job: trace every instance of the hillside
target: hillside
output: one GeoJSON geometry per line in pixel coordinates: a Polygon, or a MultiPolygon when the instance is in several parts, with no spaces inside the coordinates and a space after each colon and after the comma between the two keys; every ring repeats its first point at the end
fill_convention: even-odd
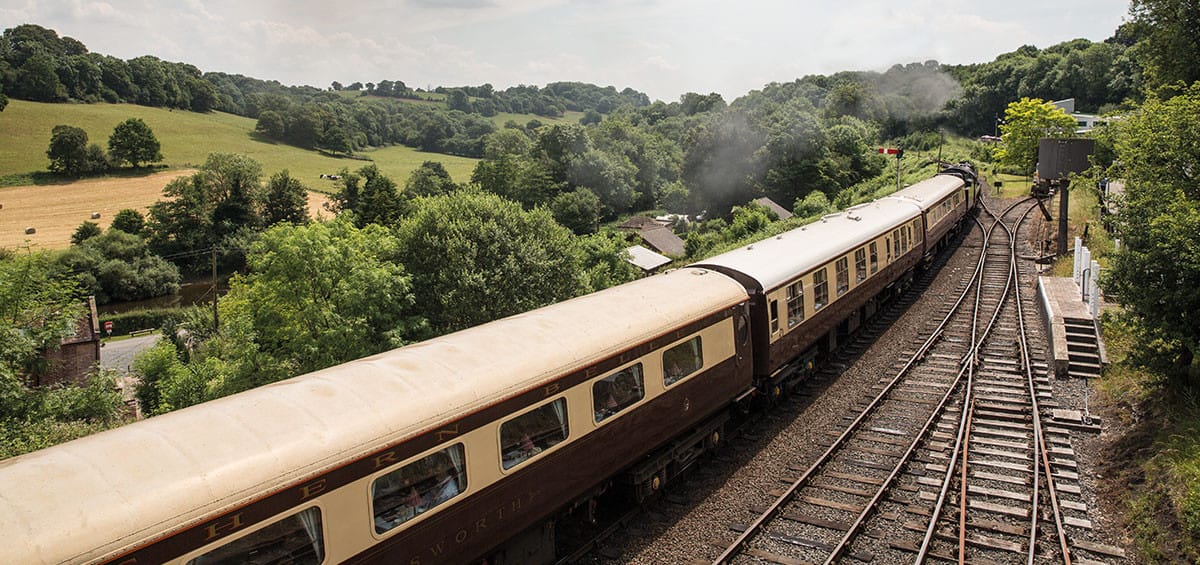
{"type": "MultiPolygon", "coordinates": [[[[35,173],[45,172],[49,164],[46,152],[52,128],[60,124],[72,125],[86,130],[90,141],[105,146],[113,128],[122,121],[131,117],[141,118],[152,128],[161,144],[166,165],[171,168],[187,168],[203,163],[208,154],[215,152],[241,153],[258,160],[268,175],[286,168],[311,189],[327,192],[333,190],[333,182],[320,179],[320,174],[332,174],[343,168],[356,169],[368,163],[360,160],[329,157],[316,152],[266,140],[254,132],[256,120],[220,112],[199,113],[127,104],[61,104],[32,102],[12,99],[0,117],[0,186],[35,184],[35,173]]],[[[425,152],[402,146],[391,146],[359,153],[373,160],[383,173],[401,183],[423,162],[429,160],[441,162],[456,181],[467,181],[477,160],[425,152]]]]}

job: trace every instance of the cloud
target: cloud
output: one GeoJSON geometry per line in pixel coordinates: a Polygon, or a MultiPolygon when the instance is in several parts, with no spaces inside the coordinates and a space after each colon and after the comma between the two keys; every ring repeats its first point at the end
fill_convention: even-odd
{"type": "Polygon", "coordinates": [[[496,3],[490,0],[410,0],[413,4],[433,9],[471,9],[490,8],[496,6],[496,3]]]}
{"type": "Polygon", "coordinates": [[[642,65],[644,68],[674,71],[679,70],[679,66],[670,62],[663,56],[656,55],[644,59],[642,65]]]}
{"type": "Polygon", "coordinates": [[[1028,42],[1044,47],[1075,36],[1100,40],[1110,35],[1128,8],[1128,0],[1063,0],[1051,10],[1031,0],[1013,0],[1004,4],[957,0],[859,0],[835,3],[756,0],[738,3],[711,0],[363,0],[351,6],[319,0],[183,0],[168,3],[143,0],[0,0],[0,23],[36,23],[83,41],[91,50],[126,58],[147,54],[192,63],[203,70],[236,73],[292,84],[392,80],[423,86],[493,83],[497,88],[570,79],[637,89],[670,101],[685,92],[719,92],[729,101],[766,83],[790,81],[807,74],[855,70],[885,70],[893,64],[933,59],[953,64],[986,61],[1028,42]]]}

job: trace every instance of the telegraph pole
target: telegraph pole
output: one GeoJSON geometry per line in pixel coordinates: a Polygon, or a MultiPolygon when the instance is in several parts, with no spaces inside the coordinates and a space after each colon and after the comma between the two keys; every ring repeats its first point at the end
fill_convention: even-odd
{"type": "Polygon", "coordinates": [[[213,331],[214,335],[219,334],[218,301],[217,295],[218,293],[218,288],[216,252],[216,248],[214,245],[211,249],[212,290],[213,296],[212,300],[213,324],[214,322],[213,331]]]}

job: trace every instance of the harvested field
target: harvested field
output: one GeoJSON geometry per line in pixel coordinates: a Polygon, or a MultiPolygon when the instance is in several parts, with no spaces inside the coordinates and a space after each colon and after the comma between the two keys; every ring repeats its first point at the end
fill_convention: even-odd
{"type": "MultiPolygon", "coordinates": [[[[93,221],[106,229],[118,211],[125,208],[133,208],[143,212],[152,204],[161,198],[163,187],[173,179],[195,173],[191,168],[161,172],[139,177],[115,177],[85,180],[64,184],[19,186],[0,189],[0,248],[15,248],[27,245],[35,249],[52,249],[65,248],[70,245],[70,236],[81,223],[90,220],[92,212],[101,214],[99,218],[93,221]],[[27,227],[35,227],[36,233],[29,235],[24,234],[27,227]]],[[[312,217],[333,215],[322,207],[329,198],[323,194],[310,192],[308,209],[312,217]]]]}

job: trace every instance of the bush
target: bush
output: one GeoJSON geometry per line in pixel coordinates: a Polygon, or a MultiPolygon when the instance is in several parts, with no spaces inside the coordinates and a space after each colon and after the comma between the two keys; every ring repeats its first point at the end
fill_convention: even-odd
{"type": "MultiPolygon", "coordinates": [[[[98,303],[105,304],[113,302],[138,300],[173,294],[179,289],[180,274],[177,267],[156,255],[150,254],[142,237],[119,230],[109,230],[100,235],[87,237],[90,222],[80,227],[73,239],[84,238],[60,256],[57,262],[70,272],[79,276],[81,284],[87,292],[95,295],[98,303]]],[[[92,224],[92,231],[99,230],[92,224]]]]}
{"type": "Polygon", "coordinates": [[[142,213],[135,209],[126,208],[121,210],[114,216],[111,228],[120,230],[130,234],[140,235],[145,225],[145,217],[142,213]]]}
{"type": "Polygon", "coordinates": [[[71,240],[71,245],[79,245],[90,238],[101,235],[103,233],[98,224],[90,221],[85,221],[79,225],[72,235],[71,240]]]}
{"type": "Polygon", "coordinates": [[[159,413],[162,394],[161,388],[163,383],[179,379],[188,371],[179,358],[175,347],[170,341],[161,340],[153,347],[137,355],[132,364],[131,371],[140,381],[136,394],[138,400],[144,414],[150,415],[159,413]]]}

